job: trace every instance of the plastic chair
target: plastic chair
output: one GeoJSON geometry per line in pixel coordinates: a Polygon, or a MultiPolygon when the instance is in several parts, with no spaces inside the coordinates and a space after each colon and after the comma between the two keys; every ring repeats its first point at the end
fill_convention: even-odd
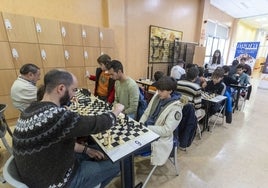
{"type": "MultiPolygon", "coordinates": [[[[177,159],[177,152],[179,143],[178,134],[178,127],[174,130],[173,135],[173,148],[171,152],[169,157],[169,161],[173,164],[176,172],[176,176],[177,176],[179,175],[179,171],[177,159]]],[[[154,165],[152,169],[146,179],[142,185],[142,188],[145,188],[152,175],[158,166],[159,165],[154,165]]]]}
{"type": "Polygon", "coordinates": [[[11,185],[17,188],[28,188],[28,186],[26,184],[22,183],[19,177],[19,174],[18,174],[14,158],[13,154],[6,162],[4,166],[3,173],[5,180],[11,185]]]}
{"type": "Polygon", "coordinates": [[[198,132],[197,132],[199,136],[200,140],[202,137],[202,131],[200,125],[200,123],[199,123],[201,120],[202,119],[205,117],[205,113],[201,115],[202,116],[197,117],[197,128],[198,132]]]}
{"type": "MultiPolygon", "coordinates": [[[[226,99],[224,100],[224,104],[221,105],[219,110],[213,115],[212,116],[216,116],[216,118],[213,124],[213,128],[214,128],[217,122],[221,117],[222,119],[221,125],[222,124],[224,124],[225,111],[226,99]]],[[[221,83],[224,87],[221,93],[221,94],[223,97],[226,90],[227,87],[226,87],[225,83],[221,82],[223,83],[221,83]]],[[[210,116],[209,120],[210,122],[211,118],[210,116]]]]}

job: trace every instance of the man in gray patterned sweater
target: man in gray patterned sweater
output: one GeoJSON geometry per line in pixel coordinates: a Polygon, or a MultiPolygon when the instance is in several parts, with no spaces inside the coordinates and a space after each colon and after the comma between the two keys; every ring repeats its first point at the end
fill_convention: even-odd
{"type": "MultiPolygon", "coordinates": [[[[120,104],[114,105],[114,111],[94,116],[82,116],[61,106],[65,106],[74,95],[78,84],[76,77],[72,74],[63,70],[55,70],[50,71],[44,76],[44,81],[45,92],[42,101],[34,102],[22,112],[14,131],[13,141],[14,155],[17,168],[23,182],[30,187],[93,187],[101,183],[103,188],[119,170],[119,165],[115,165],[115,170],[103,170],[98,167],[101,165],[95,165],[89,161],[78,161],[75,157],[74,148],[77,137],[85,136],[101,132],[115,125],[117,115],[123,110],[124,106],[120,104]]],[[[108,160],[104,162],[110,163],[108,160]]]]}

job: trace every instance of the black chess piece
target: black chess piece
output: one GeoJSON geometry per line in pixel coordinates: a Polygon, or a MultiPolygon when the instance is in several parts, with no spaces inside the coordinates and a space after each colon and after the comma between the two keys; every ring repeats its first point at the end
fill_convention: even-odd
{"type": "Polygon", "coordinates": [[[83,95],[88,96],[88,97],[91,96],[91,92],[87,89],[85,88],[81,88],[80,91],[83,95]]]}
{"type": "Polygon", "coordinates": [[[139,127],[141,130],[143,128],[143,124],[144,123],[140,122],[139,127]]]}

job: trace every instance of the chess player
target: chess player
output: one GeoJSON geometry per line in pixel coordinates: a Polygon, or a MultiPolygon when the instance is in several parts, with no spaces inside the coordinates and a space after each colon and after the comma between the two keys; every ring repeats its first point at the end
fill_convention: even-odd
{"type": "Polygon", "coordinates": [[[173,66],[171,70],[170,76],[177,80],[177,81],[181,79],[181,76],[185,74],[186,73],[184,67],[185,62],[182,60],[178,60],[178,63],[177,61],[176,65],[173,66]]]}
{"type": "Polygon", "coordinates": [[[115,81],[111,78],[108,72],[108,69],[111,58],[110,56],[106,54],[102,54],[102,55],[98,57],[97,61],[100,67],[99,66],[96,70],[96,74],[94,75],[90,75],[88,71],[86,76],[91,80],[95,81],[95,88],[94,95],[98,97],[100,99],[105,101],[110,104],[112,104],[114,101],[114,93],[115,95],[114,85],[115,81]]]}
{"type": "MultiPolygon", "coordinates": [[[[218,95],[224,95],[226,89],[226,85],[223,83],[224,73],[224,69],[221,67],[217,67],[219,68],[216,68],[214,72],[213,72],[211,76],[211,80],[208,81],[206,86],[204,89],[204,91],[209,93],[212,94],[212,93],[218,95]]],[[[208,114],[210,116],[216,113],[216,112],[220,110],[222,104],[220,103],[212,103],[209,109],[208,114]]]]}
{"type": "Polygon", "coordinates": [[[116,80],[115,85],[115,99],[114,104],[119,103],[123,104],[125,108],[123,112],[124,113],[128,115],[130,117],[134,119],[136,118],[138,105],[139,99],[139,90],[138,86],[135,81],[124,73],[123,66],[120,61],[116,60],[112,60],[109,67],[108,71],[111,77],[115,80],[116,80]]]}
{"type": "Polygon", "coordinates": [[[205,113],[203,109],[201,109],[202,104],[201,95],[201,86],[195,82],[198,77],[199,73],[199,71],[197,67],[190,67],[186,73],[186,79],[177,81],[177,91],[188,98],[188,102],[194,105],[196,117],[199,118],[204,117],[205,113]]]}
{"type": "Polygon", "coordinates": [[[140,120],[146,126],[151,130],[161,136],[157,141],[153,142],[149,147],[143,149],[136,154],[151,151],[152,149],[151,160],[152,165],[163,165],[167,160],[173,147],[173,133],[176,128],[179,124],[181,120],[182,116],[182,111],[183,105],[180,101],[180,94],[176,92],[176,80],[173,78],[168,76],[164,76],[154,83],[154,85],[157,89],[157,93],[154,95],[140,120]]]}
{"type": "Polygon", "coordinates": [[[40,81],[40,68],[34,64],[24,64],[20,69],[20,74],[18,77],[14,82],[11,88],[11,97],[14,107],[21,111],[22,111],[27,107],[29,106],[31,102],[36,101],[37,91],[37,89],[36,84],[39,79],[40,81]]]}
{"type": "MultiPolygon", "coordinates": [[[[103,188],[119,171],[119,164],[115,165],[113,169],[101,169],[100,164],[110,163],[107,161],[102,161],[97,164],[83,158],[76,158],[74,150],[77,137],[98,133],[108,129],[115,124],[117,115],[122,112],[124,107],[120,104],[114,105],[113,111],[94,116],[82,116],[61,106],[66,105],[75,94],[76,89],[78,85],[76,76],[66,71],[54,69],[48,72],[44,78],[44,95],[41,101],[34,102],[23,111],[16,125],[13,136],[13,153],[18,171],[23,182],[30,187],[93,187],[100,184],[103,188]]],[[[84,147],[82,153],[87,154],[88,149],[84,147]]]]}

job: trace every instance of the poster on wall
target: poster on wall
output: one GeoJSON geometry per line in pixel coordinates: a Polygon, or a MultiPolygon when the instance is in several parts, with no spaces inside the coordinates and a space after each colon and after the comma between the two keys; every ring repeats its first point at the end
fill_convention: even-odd
{"type": "Polygon", "coordinates": [[[257,55],[260,43],[261,42],[238,42],[236,47],[235,56],[235,60],[236,58],[239,62],[241,58],[244,57],[247,59],[246,64],[250,65],[252,70],[253,70],[257,55]]]}
{"type": "Polygon", "coordinates": [[[149,35],[150,33],[149,40],[149,63],[168,63],[173,62],[174,50],[174,45],[175,41],[181,41],[182,39],[183,32],[156,26],[151,25],[149,29],[149,35]]]}

